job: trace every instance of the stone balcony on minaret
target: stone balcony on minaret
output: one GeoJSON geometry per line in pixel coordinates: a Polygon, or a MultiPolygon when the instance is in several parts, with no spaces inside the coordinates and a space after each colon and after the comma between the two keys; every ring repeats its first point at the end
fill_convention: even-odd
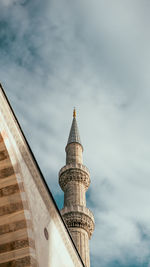
{"type": "Polygon", "coordinates": [[[64,192],[64,206],[61,213],[68,227],[74,242],[79,252],[86,267],[90,267],[89,246],[89,239],[90,239],[94,229],[94,219],[93,215],[90,210],[86,206],[86,198],[85,194],[90,184],[90,176],[87,167],[83,165],[83,161],[82,157],[83,149],[81,142],[77,124],[76,119],[76,113],[75,108],[73,114],[73,119],[71,128],[66,149],[66,165],[60,170],[59,175],[59,183],[61,187],[64,192]]]}

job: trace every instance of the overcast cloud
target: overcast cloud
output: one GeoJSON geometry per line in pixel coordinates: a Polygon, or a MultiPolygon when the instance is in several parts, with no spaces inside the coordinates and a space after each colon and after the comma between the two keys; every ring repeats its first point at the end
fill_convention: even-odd
{"type": "Polygon", "coordinates": [[[146,0],[116,0],[112,1],[104,0],[60,0],[0,0],[0,73],[1,81],[26,136],[49,186],[60,208],[62,207],[63,194],[58,184],[58,171],[65,163],[65,148],[71,124],[73,106],[77,107],[77,117],[81,138],[84,148],[84,162],[91,172],[91,185],[87,195],[87,204],[92,210],[95,216],[96,226],[91,242],[91,267],[126,267],[150,266],[150,166],[149,162],[150,148],[150,130],[149,121],[150,107],[149,103],[150,93],[150,2],[146,0]]]}

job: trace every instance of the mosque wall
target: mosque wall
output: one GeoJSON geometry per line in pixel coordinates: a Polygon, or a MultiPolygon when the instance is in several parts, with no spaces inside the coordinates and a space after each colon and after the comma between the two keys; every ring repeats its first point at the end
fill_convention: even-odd
{"type": "Polygon", "coordinates": [[[84,266],[65,225],[60,214],[51,194],[45,182],[41,172],[28,145],[11,108],[7,101],[6,97],[3,90],[0,85],[0,267],[7,267],[9,263],[16,264],[11,266],[17,266],[60,267],[84,266]]]}

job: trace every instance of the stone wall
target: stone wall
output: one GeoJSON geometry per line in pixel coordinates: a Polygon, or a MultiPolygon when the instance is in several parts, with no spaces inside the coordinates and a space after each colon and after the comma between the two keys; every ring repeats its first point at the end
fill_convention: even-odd
{"type": "Polygon", "coordinates": [[[33,238],[32,223],[28,203],[25,191],[24,185],[21,179],[17,178],[17,176],[14,169],[4,142],[6,135],[4,135],[4,140],[0,133],[0,266],[37,266],[36,262],[35,251],[35,243],[33,238]]]}
{"type": "Polygon", "coordinates": [[[17,267],[31,266],[46,267],[72,267],[76,266],[79,267],[84,266],[80,257],[74,245],[66,227],[50,192],[45,182],[41,172],[27,143],[16,119],[8,103],[5,95],[2,89],[0,88],[0,167],[0,267],[14,266],[17,267]]]}

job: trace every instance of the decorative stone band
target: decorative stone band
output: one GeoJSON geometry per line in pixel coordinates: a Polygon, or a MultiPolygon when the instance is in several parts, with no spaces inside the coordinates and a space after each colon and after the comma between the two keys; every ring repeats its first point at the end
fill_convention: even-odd
{"type": "Polygon", "coordinates": [[[73,165],[75,164],[69,164],[62,168],[59,173],[59,183],[63,191],[65,191],[66,184],[71,181],[80,182],[78,183],[83,183],[85,185],[85,189],[87,190],[89,186],[90,182],[90,178],[89,173],[86,169],[88,169],[85,166],[80,164],[83,167],[81,168],[76,166],[79,165],[79,164],[73,165]],[[86,168],[83,168],[84,166],[86,168]]]}
{"type": "Polygon", "coordinates": [[[89,239],[90,239],[94,230],[94,225],[95,225],[94,221],[94,217],[92,213],[88,208],[81,206],[69,206],[71,207],[66,207],[61,210],[61,213],[64,219],[66,224],[67,224],[68,228],[81,228],[88,232],[89,239]]]}
{"type": "Polygon", "coordinates": [[[78,168],[86,172],[86,174],[87,172],[90,177],[90,173],[88,169],[85,165],[78,163],[70,163],[72,164],[68,164],[61,168],[59,172],[59,176],[65,171],[71,168],[78,168]]]}

